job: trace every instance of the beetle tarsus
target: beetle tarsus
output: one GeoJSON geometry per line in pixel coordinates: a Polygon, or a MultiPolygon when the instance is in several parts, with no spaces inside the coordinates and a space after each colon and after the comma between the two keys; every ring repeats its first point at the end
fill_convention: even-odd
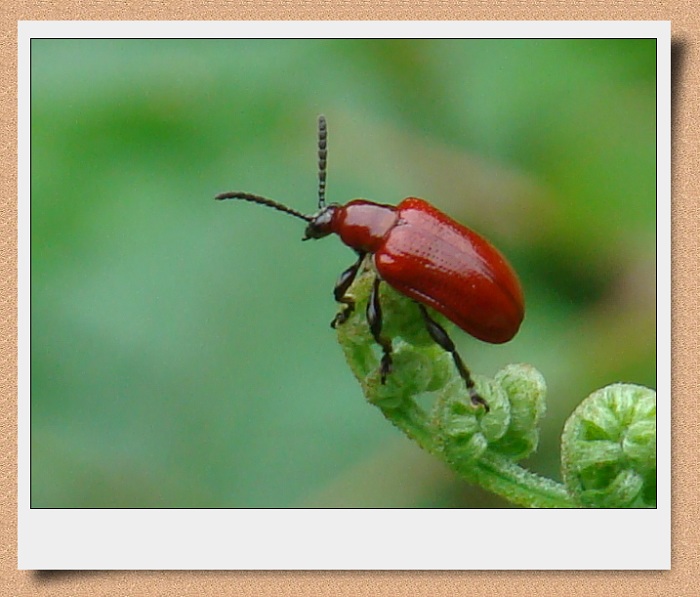
{"type": "Polygon", "coordinates": [[[374,280],[366,311],[367,318],[372,335],[375,340],[381,347],[383,351],[380,368],[380,379],[382,384],[385,384],[388,375],[392,369],[392,356],[391,358],[392,346],[391,341],[385,338],[381,335],[382,323],[382,313],[380,304],[379,293],[380,278],[376,277],[374,280]]]}
{"type": "Polygon", "coordinates": [[[342,310],[338,312],[334,318],[330,323],[330,325],[334,330],[337,326],[346,322],[354,310],[355,306],[355,301],[351,297],[347,296],[338,301],[343,303],[342,310]]]}
{"type": "Polygon", "coordinates": [[[380,380],[382,385],[386,384],[386,379],[389,374],[392,370],[392,359],[390,354],[384,353],[381,360],[380,371],[380,380]]]}
{"type": "Polygon", "coordinates": [[[464,381],[472,403],[475,406],[483,406],[486,412],[489,412],[489,407],[487,402],[476,391],[474,382],[469,371],[458,353],[454,344],[443,327],[433,319],[429,315],[424,305],[417,303],[426,324],[426,327],[431,337],[438,345],[451,354],[456,367],[460,375],[464,381]]]}
{"type": "Polygon", "coordinates": [[[469,393],[472,404],[477,407],[482,406],[487,414],[491,410],[487,402],[472,388],[468,388],[469,393]]]}

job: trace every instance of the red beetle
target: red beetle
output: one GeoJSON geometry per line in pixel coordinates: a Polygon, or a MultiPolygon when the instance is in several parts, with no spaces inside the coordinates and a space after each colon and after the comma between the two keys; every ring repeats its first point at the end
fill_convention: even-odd
{"type": "Polygon", "coordinates": [[[508,342],[517,332],[524,317],[524,304],[522,290],[516,274],[500,252],[481,236],[450,218],[422,199],[410,197],[394,206],[356,199],[344,205],[325,203],[327,132],[325,119],[322,115],[319,119],[319,211],[313,215],[306,215],[277,202],[257,195],[240,192],[221,193],[216,199],[240,199],[266,205],[304,220],[308,223],[303,240],[321,238],[334,233],[359,255],[357,261],[340,275],[334,290],[335,300],[345,305],[330,324],[334,327],[343,323],[354,309],[354,300],[346,294],[367,255],[377,275],[367,307],[367,318],[373,337],[383,350],[380,370],[382,384],[391,370],[391,341],[381,336],[382,316],[378,290],[381,280],[416,302],[432,338],[451,355],[474,404],[482,404],[488,411],[488,405],[477,393],[469,372],[444,329],[427,312],[429,307],[442,314],[466,332],[479,339],[491,343],[508,342]]]}

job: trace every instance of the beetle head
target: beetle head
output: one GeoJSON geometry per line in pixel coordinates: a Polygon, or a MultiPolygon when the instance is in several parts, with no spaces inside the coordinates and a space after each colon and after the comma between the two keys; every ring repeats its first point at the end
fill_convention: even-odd
{"type": "Polygon", "coordinates": [[[311,217],[305,231],[305,234],[302,240],[317,239],[325,237],[334,232],[333,220],[339,206],[338,204],[328,204],[311,217]]]}

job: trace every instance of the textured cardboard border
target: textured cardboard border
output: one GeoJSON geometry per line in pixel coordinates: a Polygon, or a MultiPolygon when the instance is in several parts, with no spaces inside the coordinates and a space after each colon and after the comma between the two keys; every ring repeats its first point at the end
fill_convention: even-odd
{"type": "Polygon", "coordinates": [[[362,4],[335,2],[318,7],[304,2],[285,4],[242,2],[227,6],[201,5],[181,0],[169,5],[90,2],[41,3],[7,2],[1,18],[3,33],[0,43],[3,58],[1,72],[3,109],[1,113],[3,172],[0,205],[0,297],[0,355],[0,393],[3,409],[0,418],[2,501],[1,595],[151,595],[176,594],[297,595],[458,594],[484,591],[491,595],[533,594],[542,595],[609,595],[612,589],[616,594],[695,595],[700,532],[695,518],[698,480],[696,461],[698,410],[693,400],[697,390],[698,344],[692,324],[698,303],[696,285],[698,240],[695,197],[700,196],[700,186],[693,176],[698,160],[698,91],[700,83],[697,66],[697,26],[700,18],[687,2],[658,6],[632,2],[567,5],[552,0],[535,7],[525,3],[489,2],[472,7],[453,2],[433,2],[362,4]],[[403,19],[458,20],[489,19],[671,20],[673,36],[672,61],[673,92],[672,155],[673,212],[672,235],[673,316],[672,371],[673,406],[672,423],[673,474],[672,489],[672,571],[656,572],[165,572],[19,572],[16,559],[17,343],[16,295],[17,139],[17,20],[186,19],[289,19],[325,19],[403,19]]]}

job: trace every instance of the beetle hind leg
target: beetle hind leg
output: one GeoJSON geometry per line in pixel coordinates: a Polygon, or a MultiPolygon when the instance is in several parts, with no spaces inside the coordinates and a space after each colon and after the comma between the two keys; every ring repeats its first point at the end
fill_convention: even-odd
{"type": "Polygon", "coordinates": [[[381,281],[379,277],[375,277],[373,284],[372,289],[368,303],[366,313],[371,332],[376,342],[381,346],[383,353],[380,368],[380,373],[381,383],[384,384],[387,376],[391,371],[392,367],[392,347],[391,340],[386,339],[381,335],[382,321],[382,314],[379,297],[379,286],[381,281]]]}
{"type": "Polygon", "coordinates": [[[356,277],[365,255],[364,253],[358,253],[359,259],[341,274],[334,288],[334,297],[336,301],[342,304],[342,310],[338,312],[330,324],[333,329],[346,321],[355,309],[355,300],[351,297],[346,295],[347,291],[354,281],[356,277]]]}
{"type": "Polygon", "coordinates": [[[438,345],[451,354],[456,367],[466,386],[471,402],[476,406],[480,405],[484,407],[485,411],[489,412],[489,407],[486,401],[476,391],[474,382],[469,371],[457,351],[454,343],[441,325],[431,318],[424,305],[417,303],[426,324],[426,327],[431,337],[438,345]]]}

